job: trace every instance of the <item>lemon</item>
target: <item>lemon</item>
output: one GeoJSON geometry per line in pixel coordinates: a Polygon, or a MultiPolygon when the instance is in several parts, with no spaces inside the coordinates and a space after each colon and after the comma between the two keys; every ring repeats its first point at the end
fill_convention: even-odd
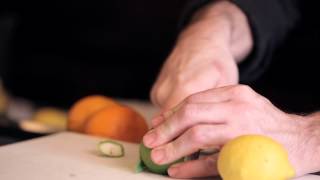
{"type": "Polygon", "coordinates": [[[1,115],[2,113],[6,113],[4,112],[6,111],[8,106],[9,100],[7,93],[3,87],[2,83],[1,82],[0,80],[0,111],[1,115]]]}
{"type": "Polygon", "coordinates": [[[236,138],[227,143],[222,149],[219,155],[218,162],[218,170],[223,180],[287,180],[294,177],[295,173],[293,168],[290,164],[287,153],[283,146],[278,143],[271,138],[259,135],[245,135],[236,138]]]}
{"type": "Polygon", "coordinates": [[[41,108],[34,113],[32,120],[49,126],[56,129],[60,129],[62,130],[66,128],[67,117],[65,112],[62,111],[58,109],[49,107],[43,107],[45,108],[41,108]]]}
{"type": "Polygon", "coordinates": [[[163,165],[159,165],[154,163],[151,158],[151,149],[146,147],[142,142],[140,145],[140,157],[144,164],[148,170],[154,173],[166,175],[164,174],[167,174],[167,171],[170,166],[176,163],[181,162],[185,159],[183,158],[182,158],[172,163],[167,164],[163,165]]]}

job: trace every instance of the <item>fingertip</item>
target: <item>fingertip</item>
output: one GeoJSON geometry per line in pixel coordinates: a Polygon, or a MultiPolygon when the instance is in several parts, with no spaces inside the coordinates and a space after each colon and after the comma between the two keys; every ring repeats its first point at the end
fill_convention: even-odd
{"type": "Polygon", "coordinates": [[[204,159],[194,160],[188,161],[174,165],[169,168],[168,171],[169,176],[176,178],[194,178],[207,177],[214,176],[218,175],[218,172],[215,163],[214,165],[214,160],[209,160],[208,158],[204,159]]]}
{"type": "Polygon", "coordinates": [[[143,143],[146,147],[151,148],[153,148],[153,146],[155,142],[157,137],[155,136],[157,136],[154,129],[151,129],[150,131],[146,133],[143,137],[143,143]]]}
{"type": "Polygon", "coordinates": [[[175,164],[175,165],[170,166],[168,170],[168,175],[171,177],[177,177],[179,172],[179,164],[175,164]]]}
{"type": "Polygon", "coordinates": [[[164,149],[162,148],[155,148],[157,149],[153,149],[151,152],[151,160],[155,163],[159,165],[161,165],[165,163],[166,157],[166,153],[164,149]]]}
{"type": "Polygon", "coordinates": [[[147,142],[146,137],[146,135],[144,135],[142,139],[142,144],[147,147],[149,148],[146,142],[147,142]]]}

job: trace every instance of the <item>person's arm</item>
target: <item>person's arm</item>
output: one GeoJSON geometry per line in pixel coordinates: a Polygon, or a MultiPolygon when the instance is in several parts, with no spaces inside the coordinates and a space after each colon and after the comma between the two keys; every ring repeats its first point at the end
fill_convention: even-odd
{"type": "Polygon", "coordinates": [[[165,63],[156,82],[151,91],[151,99],[153,103],[165,109],[172,107],[191,94],[213,88],[239,83],[239,71],[240,73],[240,82],[247,82],[255,79],[263,73],[270,61],[272,53],[285,38],[287,34],[296,24],[299,12],[296,8],[296,4],[295,0],[236,0],[232,1],[222,0],[193,0],[187,9],[181,24],[183,28],[174,48],[165,63]]]}
{"type": "MultiPolygon", "coordinates": [[[[248,20],[253,37],[254,45],[250,55],[246,58],[244,62],[239,64],[240,80],[242,82],[249,82],[258,78],[267,68],[272,58],[272,54],[275,50],[287,37],[291,30],[297,26],[300,18],[299,0],[267,0],[269,1],[261,0],[228,0],[235,5],[244,13],[248,20]]],[[[196,12],[203,7],[213,2],[221,1],[219,0],[190,0],[186,7],[181,20],[181,29],[188,27],[190,21],[196,12]]]]}
{"type": "MultiPolygon", "coordinates": [[[[253,91],[250,87],[242,85],[233,85],[204,91],[193,95],[184,100],[180,105],[173,109],[165,112],[153,119],[154,128],[144,136],[143,141],[146,146],[153,149],[151,153],[151,157],[154,162],[158,164],[165,164],[196,152],[200,149],[205,149],[209,147],[213,147],[219,149],[230,140],[236,137],[247,134],[257,134],[271,137],[283,145],[286,149],[288,153],[290,162],[294,168],[297,177],[306,174],[320,171],[320,112],[305,116],[285,113],[277,108],[267,99],[253,91]]],[[[182,163],[170,167],[168,172],[170,176],[178,178],[204,177],[217,175],[217,156],[208,156],[208,157],[182,163]]]]}
{"type": "Polygon", "coordinates": [[[208,89],[238,83],[238,76],[237,61],[240,61],[248,55],[252,48],[252,37],[247,19],[243,12],[235,5],[228,1],[217,1],[209,4],[195,13],[192,19],[180,34],[174,48],[163,67],[157,81],[154,86],[151,95],[152,101],[163,109],[167,109],[173,106],[191,94],[208,89]]]}

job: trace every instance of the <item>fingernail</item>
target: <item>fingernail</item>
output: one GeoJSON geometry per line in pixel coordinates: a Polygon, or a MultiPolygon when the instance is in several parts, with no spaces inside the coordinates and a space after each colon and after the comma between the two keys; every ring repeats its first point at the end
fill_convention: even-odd
{"type": "Polygon", "coordinates": [[[168,170],[168,172],[169,176],[174,177],[178,174],[179,169],[179,165],[175,165],[171,166],[168,170]]]}
{"type": "Polygon", "coordinates": [[[151,148],[154,143],[156,139],[156,132],[155,134],[154,130],[149,131],[146,135],[145,135],[143,139],[144,145],[150,148],[151,148]]]}
{"type": "Polygon", "coordinates": [[[165,160],[165,153],[164,149],[155,149],[154,151],[153,149],[152,155],[152,159],[155,163],[160,164],[165,160]]]}

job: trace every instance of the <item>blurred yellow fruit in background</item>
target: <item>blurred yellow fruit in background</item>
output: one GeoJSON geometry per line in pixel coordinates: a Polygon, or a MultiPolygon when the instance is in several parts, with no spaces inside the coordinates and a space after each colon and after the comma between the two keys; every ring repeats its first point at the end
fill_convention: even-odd
{"type": "Polygon", "coordinates": [[[67,117],[66,113],[63,111],[55,108],[45,107],[37,110],[34,114],[32,120],[39,123],[46,125],[50,127],[58,130],[62,130],[66,129],[67,117]]]}
{"type": "Polygon", "coordinates": [[[6,113],[4,112],[6,111],[8,104],[8,100],[9,102],[7,94],[4,88],[3,87],[2,82],[1,84],[1,79],[0,82],[0,114],[6,113]]]}

